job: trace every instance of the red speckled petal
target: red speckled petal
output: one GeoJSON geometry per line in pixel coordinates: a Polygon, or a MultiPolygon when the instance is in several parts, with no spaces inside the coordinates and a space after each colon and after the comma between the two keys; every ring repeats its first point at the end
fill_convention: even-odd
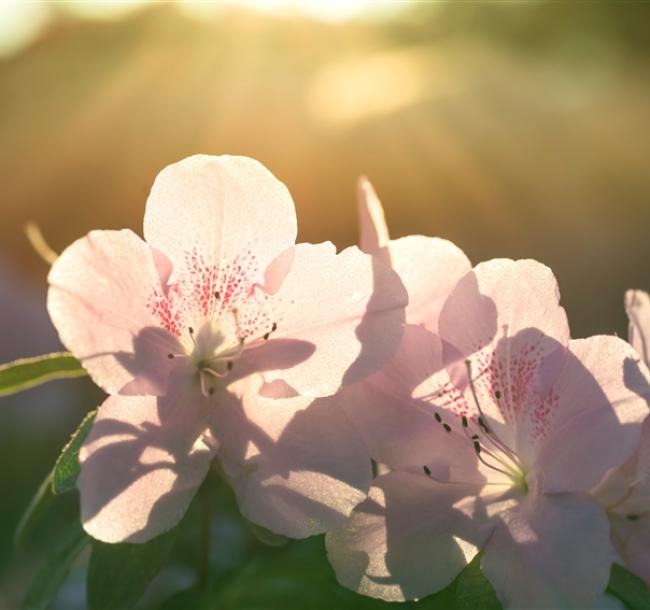
{"type": "Polygon", "coordinates": [[[230,285],[228,277],[244,272],[252,282],[260,282],[267,267],[275,257],[295,242],[296,224],[294,204],[285,186],[279,181],[259,162],[245,157],[196,155],[166,167],[157,176],[148,199],[144,221],[144,234],[147,241],[167,256],[173,263],[172,284],[192,278],[197,298],[209,301],[216,290],[220,290],[225,294],[230,285]]]}
{"type": "Polygon", "coordinates": [[[561,492],[592,489],[608,470],[624,462],[638,448],[642,423],[649,411],[646,400],[650,398],[649,373],[632,347],[624,341],[612,336],[596,336],[588,339],[571,341],[569,358],[553,389],[558,399],[546,417],[548,422],[540,439],[533,421],[529,427],[521,427],[520,451],[537,452],[535,466],[542,473],[545,491],[561,492]]]}

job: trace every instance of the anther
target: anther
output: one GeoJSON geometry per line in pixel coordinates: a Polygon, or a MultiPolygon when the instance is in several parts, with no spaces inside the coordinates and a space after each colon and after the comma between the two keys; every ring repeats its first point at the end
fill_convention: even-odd
{"type": "Polygon", "coordinates": [[[475,440],[473,443],[474,449],[477,455],[480,454],[481,450],[481,446],[479,441],[475,440]]]}
{"type": "Polygon", "coordinates": [[[170,353],[167,355],[168,359],[172,359],[174,358],[174,354],[172,353],[170,353]]]}
{"type": "Polygon", "coordinates": [[[446,431],[446,432],[450,433],[451,432],[451,428],[448,424],[444,423],[443,426],[446,431]]]}
{"type": "Polygon", "coordinates": [[[478,434],[473,434],[475,435],[472,435],[471,439],[474,441],[478,440],[480,438],[478,434]]]}
{"type": "Polygon", "coordinates": [[[215,291],[214,294],[215,299],[219,299],[220,297],[220,293],[219,291],[215,291]]]}
{"type": "Polygon", "coordinates": [[[265,341],[269,339],[270,333],[271,332],[268,332],[263,335],[263,338],[265,341]]]}
{"type": "Polygon", "coordinates": [[[434,417],[438,423],[441,423],[442,421],[442,419],[439,413],[435,412],[434,415],[434,417]]]}
{"type": "Polygon", "coordinates": [[[192,335],[194,334],[194,328],[190,326],[188,329],[189,334],[192,335]]]}
{"type": "Polygon", "coordinates": [[[230,371],[232,370],[234,365],[233,361],[228,361],[226,367],[227,365],[227,370],[230,371]]]}
{"type": "Polygon", "coordinates": [[[487,433],[491,432],[488,426],[483,419],[482,416],[479,416],[478,418],[478,422],[481,428],[487,433]]]}
{"type": "Polygon", "coordinates": [[[275,332],[277,329],[277,323],[275,322],[273,322],[271,330],[271,332],[275,332]]]}
{"type": "Polygon", "coordinates": [[[640,519],[639,515],[634,514],[630,514],[626,516],[627,520],[632,521],[636,521],[640,519]]]}
{"type": "Polygon", "coordinates": [[[424,465],[423,468],[424,473],[428,476],[432,475],[431,474],[431,471],[429,467],[426,465],[424,465]]]}
{"type": "Polygon", "coordinates": [[[215,389],[214,387],[210,387],[208,390],[208,394],[211,395],[213,395],[215,393],[215,389]]]}
{"type": "Polygon", "coordinates": [[[500,394],[502,393],[498,390],[495,391],[495,396],[498,401],[500,399],[502,394],[500,394]]]}
{"type": "Polygon", "coordinates": [[[464,428],[467,428],[468,426],[468,420],[466,416],[464,414],[462,417],[462,424],[464,428]]]}

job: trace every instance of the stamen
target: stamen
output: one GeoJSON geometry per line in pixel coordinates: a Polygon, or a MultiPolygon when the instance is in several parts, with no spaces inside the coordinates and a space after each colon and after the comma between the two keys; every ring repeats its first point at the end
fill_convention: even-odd
{"type": "Polygon", "coordinates": [[[269,339],[270,335],[277,330],[277,323],[275,322],[274,321],[271,327],[271,330],[264,334],[263,337],[263,338],[265,341],[269,339]]]}
{"type": "Polygon", "coordinates": [[[220,379],[225,377],[227,373],[225,372],[218,372],[208,367],[201,368],[201,372],[204,372],[209,374],[215,377],[220,379]]]}
{"type": "Polygon", "coordinates": [[[203,374],[203,370],[199,371],[199,375],[201,390],[202,395],[206,397],[208,396],[206,389],[204,376],[203,374]]]}
{"type": "Polygon", "coordinates": [[[523,467],[515,453],[504,443],[502,442],[494,431],[490,429],[485,420],[487,419],[480,405],[472,376],[471,360],[469,359],[465,361],[467,369],[469,384],[472,396],[479,414],[478,420],[479,426],[483,429],[487,436],[494,445],[504,452],[510,457],[517,467],[523,471],[523,467]]]}
{"type": "Polygon", "coordinates": [[[432,475],[431,469],[427,465],[423,465],[423,470],[426,476],[435,482],[445,485],[471,485],[494,486],[502,486],[506,483],[498,482],[492,482],[486,481],[481,483],[475,482],[453,481],[440,479],[432,475]]]}

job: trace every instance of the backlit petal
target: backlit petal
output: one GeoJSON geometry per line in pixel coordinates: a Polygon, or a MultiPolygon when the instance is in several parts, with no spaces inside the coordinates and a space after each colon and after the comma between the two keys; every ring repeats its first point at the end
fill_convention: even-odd
{"type": "Polygon", "coordinates": [[[152,298],[161,288],[159,269],[165,260],[130,230],[118,231],[93,231],[67,248],[52,266],[49,276],[48,311],[63,343],[83,364],[97,384],[110,393],[123,392],[133,394],[161,394],[165,392],[170,364],[166,355],[178,348],[172,335],[162,328],[152,309],[152,298]]]}
{"type": "Polygon", "coordinates": [[[454,485],[440,485],[421,475],[396,471],[378,478],[367,499],[355,509],[347,523],[340,529],[326,535],[326,544],[328,557],[341,584],[362,594],[390,601],[401,601],[420,598],[446,587],[476,554],[489,535],[490,529],[482,512],[478,510],[474,497],[480,489],[476,486],[454,485]]]}
{"type": "MultiPolygon", "coordinates": [[[[311,345],[313,353],[294,365],[266,372],[267,381],[281,378],[303,395],[318,397],[333,394],[341,385],[357,381],[378,369],[397,348],[403,331],[404,307],[407,303],[407,295],[397,275],[374,257],[365,254],[355,247],[349,248],[337,255],[334,247],[330,242],[317,245],[303,244],[296,246],[293,264],[280,288],[269,301],[278,327],[273,339],[285,339],[295,341],[297,346],[311,345]]],[[[272,340],[268,342],[269,352],[274,344],[285,350],[286,345],[272,340]]]]}
{"type": "Polygon", "coordinates": [[[80,452],[81,472],[77,483],[81,499],[81,519],[85,530],[93,537],[106,542],[144,542],[168,530],[178,523],[207,472],[213,452],[202,440],[207,421],[206,400],[195,392],[188,389],[163,398],[110,396],[101,406],[88,436],[80,452]]]}

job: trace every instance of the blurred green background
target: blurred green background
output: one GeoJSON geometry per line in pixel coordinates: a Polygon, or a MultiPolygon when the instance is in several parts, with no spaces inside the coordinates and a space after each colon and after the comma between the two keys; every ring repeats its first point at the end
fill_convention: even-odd
{"type": "MultiPolygon", "coordinates": [[[[259,159],[287,184],[297,204],[300,241],[332,240],[341,248],[356,241],[355,181],[360,172],[370,177],[383,201],[393,237],[414,233],[443,236],[458,243],[475,262],[498,256],[536,258],[554,268],[575,336],[626,331],[621,296],[630,287],[650,288],[650,4],[631,2],[391,2],[308,2],[172,3],[3,3],[0,8],[0,361],[59,349],[45,310],[47,266],[35,255],[22,233],[25,221],[36,221],[56,251],[93,228],[140,228],[146,196],[155,175],[164,165],[196,152],[242,154],[259,159]]],[[[75,516],[76,497],[66,497],[51,511],[29,547],[16,556],[10,546],[19,515],[83,413],[102,398],[88,381],[59,382],[0,402],[0,608],[18,608],[50,538],[75,516]]],[[[232,589],[217,607],[332,607],[336,588],[318,540],[274,551],[263,549],[241,525],[225,489],[217,496],[211,567],[232,589]],[[251,584],[236,585],[242,574],[266,585],[254,586],[258,599],[246,599],[251,584]],[[271,556],[276,567],[266,573],[262,558],[271,556]],[[281,556],[296,565],[281,569],[281,556]]],[[[192,524],[173,564],[144,605],[155,606],[167,595],[192,585],[192,524]]],[[[56,603],[56,607],[84,608],[83,559],[56,603]]]]}

